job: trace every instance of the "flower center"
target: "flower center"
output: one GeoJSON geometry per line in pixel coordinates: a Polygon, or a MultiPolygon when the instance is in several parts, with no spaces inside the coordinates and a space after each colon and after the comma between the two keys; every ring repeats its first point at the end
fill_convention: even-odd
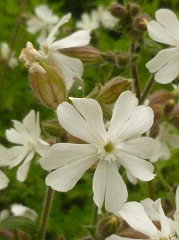
{"type": "Polygon", "coordinates": [[[106,144],[104,148],[107,153],[108,153],[112,152],[113,148],[114,148],[112,142],[110,140],[110,142],[106,144]]]}
{"type": "Polygon", "coordinates": [[[29,141],[26,143],[26,147],[28,151],[34,150],[35,151],[36,144],[31,141],[29,141]]]}
{"type": "Polygon", "coordinates": [[[98,150],[99,158],[104,160],[107,161],[111,162],[112,161],[116,161],[116,157],[114,153],[114,146],[113,142],[109,141],[105,146],[99,148],[98,150]]]}

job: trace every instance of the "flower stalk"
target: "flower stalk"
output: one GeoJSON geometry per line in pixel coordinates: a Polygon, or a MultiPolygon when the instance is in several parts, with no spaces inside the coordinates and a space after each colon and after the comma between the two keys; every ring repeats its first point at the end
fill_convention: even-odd
{"type": "Polygon", "coordinates": [[[43,210],[40,223],[39,230],[38,240],[44,240],[45,238],[45,236],[47,225],[48,220],[50,211],[53,198],[53,196],[54,190],[50,187],[48,185],[47,189],[45,199],[43,210]]]}

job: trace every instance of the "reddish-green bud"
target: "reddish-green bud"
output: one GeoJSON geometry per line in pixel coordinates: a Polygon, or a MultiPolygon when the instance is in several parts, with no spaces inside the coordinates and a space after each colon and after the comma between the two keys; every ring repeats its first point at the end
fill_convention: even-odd
{"type": "Polygon", "coordinates": [[[98,239],[105,239],[111,235],[116,233],[120,225],[120,222],[117,216],[113,215],[110,215],[106,216],[98,223],[96,231],[96,235],[100,238],[98,239]]]}
{"type": "Polygon", "coordinates": [[[146,31],[147,29],[147,24],[150,20],[150,16],[148,14],[144,14],[142,15],[141,15],[134,19],[133,24],[133,25],[137,30],[142,31],[146,31]]]}
{"type": "Polygon", "coordinates": [[[174,100],[172,99],[166,103],[163,109],[163,113],[165,117],[168,117],[171,112],[173,111],[175,104],[174,100]]]}
{"type": "Polygon", "coordinates": [[[155,104],[159,104],[163,106],[165,103],[172,99],[174,99],[175,95],[174,92],[172,92],[165,90],[160,90],[156,92],[151,95],[149,99],[150,101],[150,106],[154,105],[155,104]]]}
{"type": "Polygon", "coordinates": [[[122,92],[128,90],[132,90],[133,86],[133,80],[131,79],[126,79],[121,77],[118,77],[114,78],[105,84],[106,85],[102,87],[96,99],[101,103],[105,104],[109,104],[114,103],[122,92]]]}
{"type": "Polygon", "coordinates": [[[93,47],[89,46],[84,46],[82,47],[75,47],[71,48],[61,49],[60,52],[70,57],[72,57],[80,59],[84,64],[89,63],[93,63],[99,61],[101,58],[100,51],[97,49],[93,47]]]}
{"type": "Polygon", "coordinates": [[[132,16],[135,16],[140,13],[141,10],[139,5],[131,3],[130,2],[127,6],[127,9],[132,16]]]}
{"type": "Polygon", "coordinates": [[[113,4],[109,6],[108,9],[114,17],[120,18],[124,17],[128,14],[126,9],[122,6],[118,4],[113,4]]]}
{"type": "Polygon", "coordinates": [[[29,74],[30,85],[35,94],[41,102],[44,105],[52,109],[56,109],[60,103],[61,103],[66,100],[66,89],[64,81],[64,77],[62,73],[59,68],[55,65],[55,63],[48,61],[41,61],[43,60],[39,61],[41,67],[44,69],[45,73],[36,71],[31,73],[30,71],[29,74]]]}

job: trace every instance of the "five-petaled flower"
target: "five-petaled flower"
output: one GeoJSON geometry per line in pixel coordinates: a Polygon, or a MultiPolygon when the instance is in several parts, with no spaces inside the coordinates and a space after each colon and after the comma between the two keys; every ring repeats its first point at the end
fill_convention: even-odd
{"type": "Polygon", "coordinates": [[[147,25],[147,27],[149,35],[154,41],[170,45],[172,47],[168,49],[162,50],[150,61],[146,64],[146,66],[151,73],[156,73],[155,76],[155,80],[160,83],[165,84],[172,82],[178,75],[179,73],[179,22],[175,14],[171,11],[167,9],[161,9],[157,11],[156,12],[155,16],[157,21],[150,21],[147,25]]]}
{"type": "Polygon", "coordinates": [[[141,135],[149,129],[153,123],[153,112],[150,107],[138,106],[138,101],[132,92],[126,91],[121,94],[115,104],[112,117],[108,131],[104,127],[102,110],[98,102],[92,99],[82,98],[71,98],[74,106],[66,102],[64,102],[58,106],[57,111],[58,118],[60,125],[72,135],[84,141],[84,144],[60,143],[54,144],[44,156],[40,159],[40,163],[43,168],[47,170],[55,170],[46,177],[46,184],[50,186],[55,190],[65,192],[73,188],[86,170],[90,168],[93,164],[97,164],[93,180],[94,201],[98,207],[98,213],[101,213],[101,209],[104,201],[106,211],[115,212],[121,208],[127,199],[127,189],[125,184],[118,171],[119,163],[125,168],[134,176],[144,181],[148,181],[154,178],[153,169],[153,165],[144,159],[149,159],[155,153],[157,144],[154,140],[148,137],[141,137],[141,135]]]}
{"type": "Polygon", "coordinates": [[[5,131],[7,140],[18,145],[6,150],[7,158],[11,161],[9,166],[12,168],[16,166],[24,160],[24,161],[18,169],[17,174],[17,179],[20,181],[24,181],[27,177],[29,171],[30,165],[36,151],[40,156],[41,156],[45,154],[49,148],[49,144],[41,139],[40,140],[41,129],[39,123],[39,113],[36,115],[34,110],[31,110],[29,114],[24,118],[22,123],[18,121],[14,120],[13,119],[14,126],[15,127],[5,131]]]}

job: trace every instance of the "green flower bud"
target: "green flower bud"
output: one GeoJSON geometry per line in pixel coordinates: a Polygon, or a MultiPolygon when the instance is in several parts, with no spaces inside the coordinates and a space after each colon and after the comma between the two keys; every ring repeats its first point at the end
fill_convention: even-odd
{"type": "Polygon", "coordinates": [[[44,69],[45,73],[37,71],[31,72],[29,72],[29,77],[30,85],[33,91],[43,105],[52,109],[56,109],[60,103],[61,103],[66,100],[66,89],[64,81],[64,77],[60,70],[55,64],[55,63],[48,61],[44,61],[40,60],[39,62],[41,67],[44,69]]]}
{"type": "Polygon", "coordinates": [[[141,10],[139,5],[131,3],[128,3],[127,8],[127,9],[132,16],[135,16],[140,13],[141,10]]]}
{"type": "Polygon", "coordinates": [[[108,9],[114,17],[120,18],[125,17],[128,13],[126,9],[122,6],[118,4],[113,4],[109,6],[108,9]]]}
{"type": "Polygon", "coordinates": [[[142,31],[142,32],[147,30],[147,24],[150,20],[150,16],[148,14],[144,14],[139,16],[135,19],[134,18],[133,25],[137,30],[142,31]]]}
{"type": "Polygon", "coordinates": [[[99,238],[100,239],[105,239],[111,235],[116,233],[120,225],[120,222],[117,216],[113,215],[107,215],[109,216],[105,216],[98,224],[96,230],[96,234],[99,238]]]}
{"type": "Polygon", "coordinates": [[[68,55],[66,56],[77,58],[81,60],[84,64],[97,62],[98,61],[101,59],[100,51],[97,49],[93,47],[89,46],[84,46],[82,47],[77,47],[62,49],[59,51],[63,54],[68,55]]]}

